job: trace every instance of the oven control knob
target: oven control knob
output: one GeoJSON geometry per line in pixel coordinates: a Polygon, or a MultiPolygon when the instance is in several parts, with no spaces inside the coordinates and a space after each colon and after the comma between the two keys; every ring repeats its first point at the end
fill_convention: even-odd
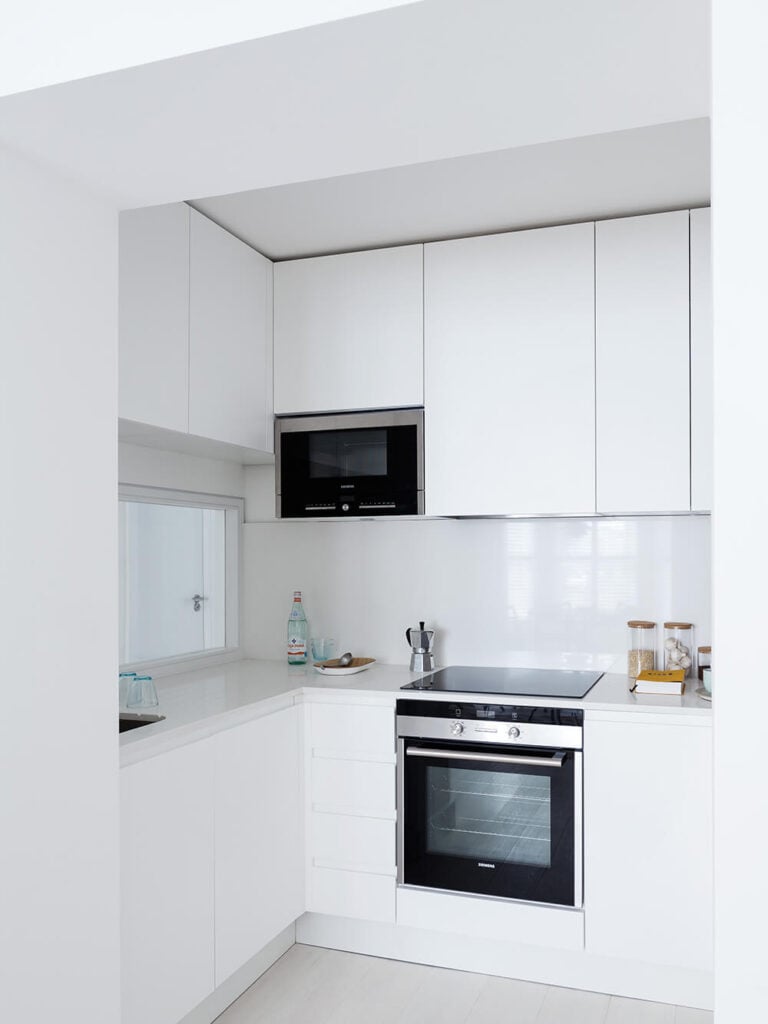
{"type": "Polygon", "coordinates": [[[457,736],[461,735],[464,730],[464,724],[458,721],[454,721],[451,726],[451,731],[452,735],[457,736]]]}
{"type": "Polygon", "coordinates": [[[512,738],[518,738],[520,735],[520,729],[515,726],[510,726],[508,731],[508,735],[512,738]]]}
{"type": "Polygon", "coordinates": [[[343,503],[341,507],[344,512],[350,511],[349,510],[350,506],[346,503],[343,503]]]}

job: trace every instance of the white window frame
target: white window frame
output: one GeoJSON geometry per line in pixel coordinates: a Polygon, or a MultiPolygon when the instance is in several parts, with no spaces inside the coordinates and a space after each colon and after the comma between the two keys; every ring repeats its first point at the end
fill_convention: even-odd
{"type": "Polygon", "coordinates": [[[129,484],[118,484],[118,501],[141,502],[225,511],[225,647],[181,654],[161,659],[120,664],[120,671],[150,671],[156,676],[237,660],[243,656],[240,647],[241,622],[240,618],[241,600],[241,536],[244,519],[244,498],[129,484]]]}

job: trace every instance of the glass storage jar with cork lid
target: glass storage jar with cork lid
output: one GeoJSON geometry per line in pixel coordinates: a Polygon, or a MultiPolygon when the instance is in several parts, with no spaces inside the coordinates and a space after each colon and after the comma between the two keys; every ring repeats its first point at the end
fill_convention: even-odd
{"type": "Polygon", "coordinates": [[[685,679],[690,678],[693,662],[694,640],[694,631],[692,623],[682,622],[664,622],[664,670],[683,670],[685,679]]]}
{"type": "Polygon", "coordinates": [[[628,677],[633,683],[641,672],[655,669],[656,649],[656,623],[644,620],[631,620],[627,623],[629,631],[628,660],[628,677]]]}
{"type": "Polygon", "coordinates": [[[699,680],[703,682],[704,680],[704,669],[711,669],[711,646],[701,646],[698,648],[697,665],[697,672],[699,680]]]}

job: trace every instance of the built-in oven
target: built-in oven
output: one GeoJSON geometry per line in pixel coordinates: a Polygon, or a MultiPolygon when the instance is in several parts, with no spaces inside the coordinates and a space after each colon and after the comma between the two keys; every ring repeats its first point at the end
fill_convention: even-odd
{"type": "Polygon", "coordinates": [[[277,517],[313,517],[415,515],[424,513],[424,450],[422,409],[400,409],[373,412],[277,417],[275,428],[277,517]]]}
{"type": "Polygon", "coordinates": [[[398,884],[571,907],[582,906],[583,712],[579,710],[431,700],[398,700],[397,705],[397,770],[398,884]]]}

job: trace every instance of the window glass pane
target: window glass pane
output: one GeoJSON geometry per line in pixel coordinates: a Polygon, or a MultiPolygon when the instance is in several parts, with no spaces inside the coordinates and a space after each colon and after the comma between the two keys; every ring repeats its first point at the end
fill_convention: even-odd
{"type": "Polygon", "coordinates": [[[120,544],[120,622],[121,664],[150,661],[226,647],[225,615],[225,556],[226,510],[121,500],[119,504],[120,544]]]}
{"type": "Polygon", "coordinates": [[[428,766],[427,771],[427,853],[464,857],[477,861],[551,867],[551,779],[547,776],[443,766],[428,766]]]}

